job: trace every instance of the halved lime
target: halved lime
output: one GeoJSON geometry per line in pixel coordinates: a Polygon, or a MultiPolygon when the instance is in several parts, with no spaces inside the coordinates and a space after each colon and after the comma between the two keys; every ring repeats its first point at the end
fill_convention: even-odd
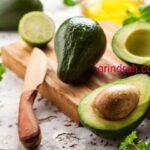
{"type": "Polygon", "coordinates": [[[23,16],[19,23],[19,28],[18,26],[19,33],[23,40],[29,44],[33,46],[42,46],[46,44],[51,40],[52,40],[55,30],[55,25],[53,20],[48,16],[42,12],[37,11],[33,11],[33,12],[28,13],[23,16]]]}

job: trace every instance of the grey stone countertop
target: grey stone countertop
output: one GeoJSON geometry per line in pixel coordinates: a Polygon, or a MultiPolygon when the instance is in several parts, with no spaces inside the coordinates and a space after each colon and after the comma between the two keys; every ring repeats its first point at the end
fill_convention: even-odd
{"type": "MultiPolygon", "coordinates": [[[[35,113],[39,120],[42,132],[42,142],[38,150],[117,150],[119,146],[120,141],[116,140],[108,140],[98,137],[91,132],[87,129],[83,127],[79,127],[78,125],[74,123],[54,106],[48,102],[43,98],[39,95],[34,106],[35,113]]],[[[25,150],[18,140],[17,126],[18,106],[20,96],[23,84],[23,81],[14,74],[9,70],[7,69],[6,74],[5,72],[4,78],[0,84],[0,150],[25,150]]],[[[57,27],[65,19],[70,17],[74,15],[81,15],[79,5],[71,8],[64,6],[60,0],[51,1],[49,0],[42,0],[45,6],[45,12],[51,16],[56,21],[57,27]]],[[[0,46],[6,45],[15,41],[19,40],[20,38],[16,32],[0,32],[0,46]]],[[[150,121],[146,120],[139,126],[138,130],[140,137],[146,140],[149,140],[150,132],[150,127],[149,129],[150,121]]]]}

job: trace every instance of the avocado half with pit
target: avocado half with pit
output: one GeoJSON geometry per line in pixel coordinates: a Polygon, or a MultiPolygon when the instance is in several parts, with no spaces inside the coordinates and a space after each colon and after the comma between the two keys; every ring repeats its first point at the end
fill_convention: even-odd
{"type": "Polygon", "coordinates": [[[120,58],[125,61],[133,64],[144,65],[150,65],[150,23],[140,22],[135,22],[137,23],[130,24],[123,27],[114,35],[112,42],[112,47],[115,54],[120,58]]]}
{"type": "MultiPolygon", "coordinates": [[[[94,90],[81,101],[78,107],[78,112],[81,123],[99,136],[107,138],[115,138],[122,137],[128,134],[133,130],[137,128],[138,126],[143,120],[147,114],[150,104],[150,77],[147,75],[142,74],[138,74],[127,78],[118,80],[113,83],[108,84],[94,90]],[[115,86],[121,86],[126,87],[130,85],[133,89],[127,89],[125,90],[129,91],[129,96],[128,98],[126,97],[127,93],[123,93],[121,94],[125,96],[123,100],[129,99],[128,103],[125,103],[126,107],[123,112],[124,103],[120,101],[120,113],[116,114],[117,117],[121,117],[120,118],[119,120],[118,118],[114,119],[112,113],[113,115],[113,110],[111,110],[114,106],[113,107],[114,104],[109,101],[110,105],[110,107],[106,109],[106,115],[109,118],[105,118],[102,114],[95,110],[93,103],[97,96],[99,94],[103,91],[107,91],[105,90],[110,89],[112,90],[115,86]],[[123,113],[128,112],[128,107],[132,107],[129,105],[132,104],[135,103],[134,108],[132,112],[128,113],[127,117],[121,118],[124,116],[119,114],[125,114],[123,113]],[[139,97],[138,101],[133,101],[131,100],[136,98],[136,92],[132,93],[135,87],[138,91],[139,97]]],[[[106,97],[107,97],[107,93],[103,93],[105,101],[106,102],[105,96],[106,97]]],[[[99,108],[103,109],[104,105],[105,104],[101,104],[99,108]]],[[[115,101],[119,100],[119,97],[115,99],[115,101]]],[[[115,98],[112,94],[112,99],[115,98]]]]}

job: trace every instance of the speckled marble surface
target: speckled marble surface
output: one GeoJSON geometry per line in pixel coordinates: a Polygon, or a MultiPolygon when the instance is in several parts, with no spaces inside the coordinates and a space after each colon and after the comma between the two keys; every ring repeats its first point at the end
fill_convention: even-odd
{"type": "MultiPolygon", "coordinates": [[[[35,113],[39,120],[42,132],[42,142],[40,146],[37,150],[117,150],[119,145],[119,140],[108,140],[98,137],[92,133],[87,129],[83,127],[80,127],[74,123],[67,117],[63,113],[59,112],[57,108],[49,103],[43,98],[39,95],[34,106],[35,113]]],[[[3,80],[0,84],[0,150],[25,150],[18,140],[17,127],[18,105],[19,99],[23,85],[23,81],[14,74],[11,71],[7,70],[4,76],[3,80]]],[[[72,8],[69,8],[63,5],[60,0],[56,0],[52,2],[48,0],[42,0],[45,6],[46,13],[52,16],[58,26],[64,19],[72,16],[73,15],[81,15],[79,5],[72,8]]],[[[0,32],[0,46],[5,45],[18,40],[20,38],[16,32],[0,32]]],[[[145,120],[138,129],[140,135],[142,139],[148,140],[150,135],[150,131],[149,124],[150,126],[150,121],[145,120]]]]}

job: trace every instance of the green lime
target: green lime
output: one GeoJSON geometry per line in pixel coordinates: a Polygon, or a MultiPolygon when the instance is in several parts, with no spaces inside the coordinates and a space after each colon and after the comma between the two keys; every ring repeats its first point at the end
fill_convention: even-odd
{"type": "Polygon", "coordinates": [[[19,28],[18,28],[20,36],[21,36],[24,41],[33,46],[41,46],[45,45],[51,40],[52,40],[55,30],[55,25],[53,20],[48,16],[42,12],[37,11],[33,11],[33,12],[28,13],[24,15],[21,19],[19,23],[19,28]]]}

